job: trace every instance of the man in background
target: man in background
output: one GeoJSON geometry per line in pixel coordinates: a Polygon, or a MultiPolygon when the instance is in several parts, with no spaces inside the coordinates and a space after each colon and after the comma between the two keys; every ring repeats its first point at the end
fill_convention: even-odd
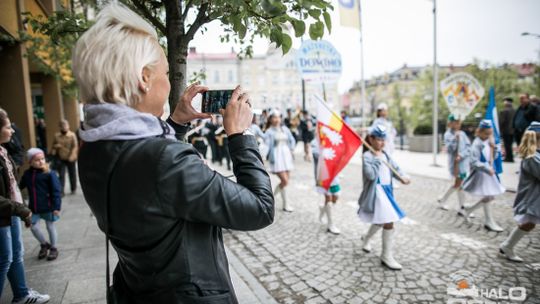
{"type": "Polygon", "coordinates": [[[512,125],[515,113],[513,106],[513,99],[507,96],[504,100],[504,105],[503,109],[499,112],[499,127],[503,141],[505,150],[505,155],[504,162],[513,162],[513,152],[512,148],[514,136],[514,130],[512,125]]]}

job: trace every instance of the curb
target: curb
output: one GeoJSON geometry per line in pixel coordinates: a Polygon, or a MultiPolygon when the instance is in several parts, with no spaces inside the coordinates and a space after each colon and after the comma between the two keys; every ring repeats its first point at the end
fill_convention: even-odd
{"type": "Polygon", "coordinates": [[[259,282],[235,255],[225,246],[226,254],[230,265],[247,285],[250,289],[255,297],[262,303],[267,304],[278,304],[278,303],[259,282]]]}

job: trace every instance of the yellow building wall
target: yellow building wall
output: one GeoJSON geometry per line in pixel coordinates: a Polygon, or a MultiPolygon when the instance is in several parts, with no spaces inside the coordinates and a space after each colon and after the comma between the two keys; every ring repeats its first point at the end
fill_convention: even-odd
{"type": "Polygon", "coordinates": [[[0,0],[0,26],[12,36],[18,38],[18,25],[17,2],[18,0],[0,0]]]}
{"type": "Polygon", "coordinates": [[[24,7],[23,12],[28,12],[32,13],[33,16],[39,16],[37,15],[47,16],[47,15],[41,6],[34,0],[25,0],[24,3],[25,6],[24,7]]]}

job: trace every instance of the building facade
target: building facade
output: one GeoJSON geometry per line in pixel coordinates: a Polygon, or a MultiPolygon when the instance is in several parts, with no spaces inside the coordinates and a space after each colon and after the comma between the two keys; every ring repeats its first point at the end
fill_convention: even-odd
{"type": "MultiPolygon", "coordinates": [[[[296,50],[292,49],[283,56],[281,49],[269,48],[266,54],[240,59],[234,51],[227,53],[214,54],[198,53],[195,48],[190,48],[187,63],[187,79],[197,74],[205,74],[205,79],[201,82],[212,89],[231,89],[240,84],[250,95],[250,100],[254,108],[259,110],[271,108],[276,108],[282,111],[288,108],[295,109],[302,109],[302,83],[301,76],[296,67],[296,50]]],[[[339,106],[339,95],[337,89],[337,83],[325,84],[324,89],[322,84],[314,84],[307,82],[305,86],[306,109],[313,113],[316,109],[315,93],[322,96],[326,93],[326,99],[329,104],[339,106]]]]}
{"type": "Polygon", "coordinates": [[[34,63],[28,59],[25,43],[21,41],[19,31],[27,31],[23,13],[29,12],[34,16],[49,16],[54,12],[69,6],[69,0],[0,0],[0,67],[0,106],[9,113],[11,121],[21,129],[24,147],[36,146],[36,139],[34,118],[43,118],[47,126],[47,143],[52,144],[54,133],[58,131],[58,124],[61,119],[67,119],[72,129],[77,129],[79,125],[79,107],[76,99],[62,96],[61,83],[56,77],[43,74],[34,63]]]}

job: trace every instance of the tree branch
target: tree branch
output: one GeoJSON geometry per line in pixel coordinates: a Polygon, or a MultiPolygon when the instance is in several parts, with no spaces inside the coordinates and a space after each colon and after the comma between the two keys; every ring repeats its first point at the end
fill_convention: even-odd
{"type": "Polygon", "coordinates": [[[143,14],[143,16],[155,26],[162,34],[162,35],[166,35],[166,28],[164,24],[150,12],[150,11],[141,1],[137,0],[132,0],[131,2],[133,3],[135,7],[139,12],[143,14]]]}
{"type": "Polygon", "coordinates": [[[181,20],[186,20],[188,13],[193,1],[192,0],[188,0],[186,3],[184,10],[184,11],[181,16],[181,20]]]}
{"type": "Polygon", "coordinates": [[[205,14],[209,7],[209,2],[205,2],[199,9],[199,11],[195,20],[191,26],[186,34],[186,38],[189,42],[194,36],[196,32],[201,26],[209,21],[209,17],[205,14]]]}

